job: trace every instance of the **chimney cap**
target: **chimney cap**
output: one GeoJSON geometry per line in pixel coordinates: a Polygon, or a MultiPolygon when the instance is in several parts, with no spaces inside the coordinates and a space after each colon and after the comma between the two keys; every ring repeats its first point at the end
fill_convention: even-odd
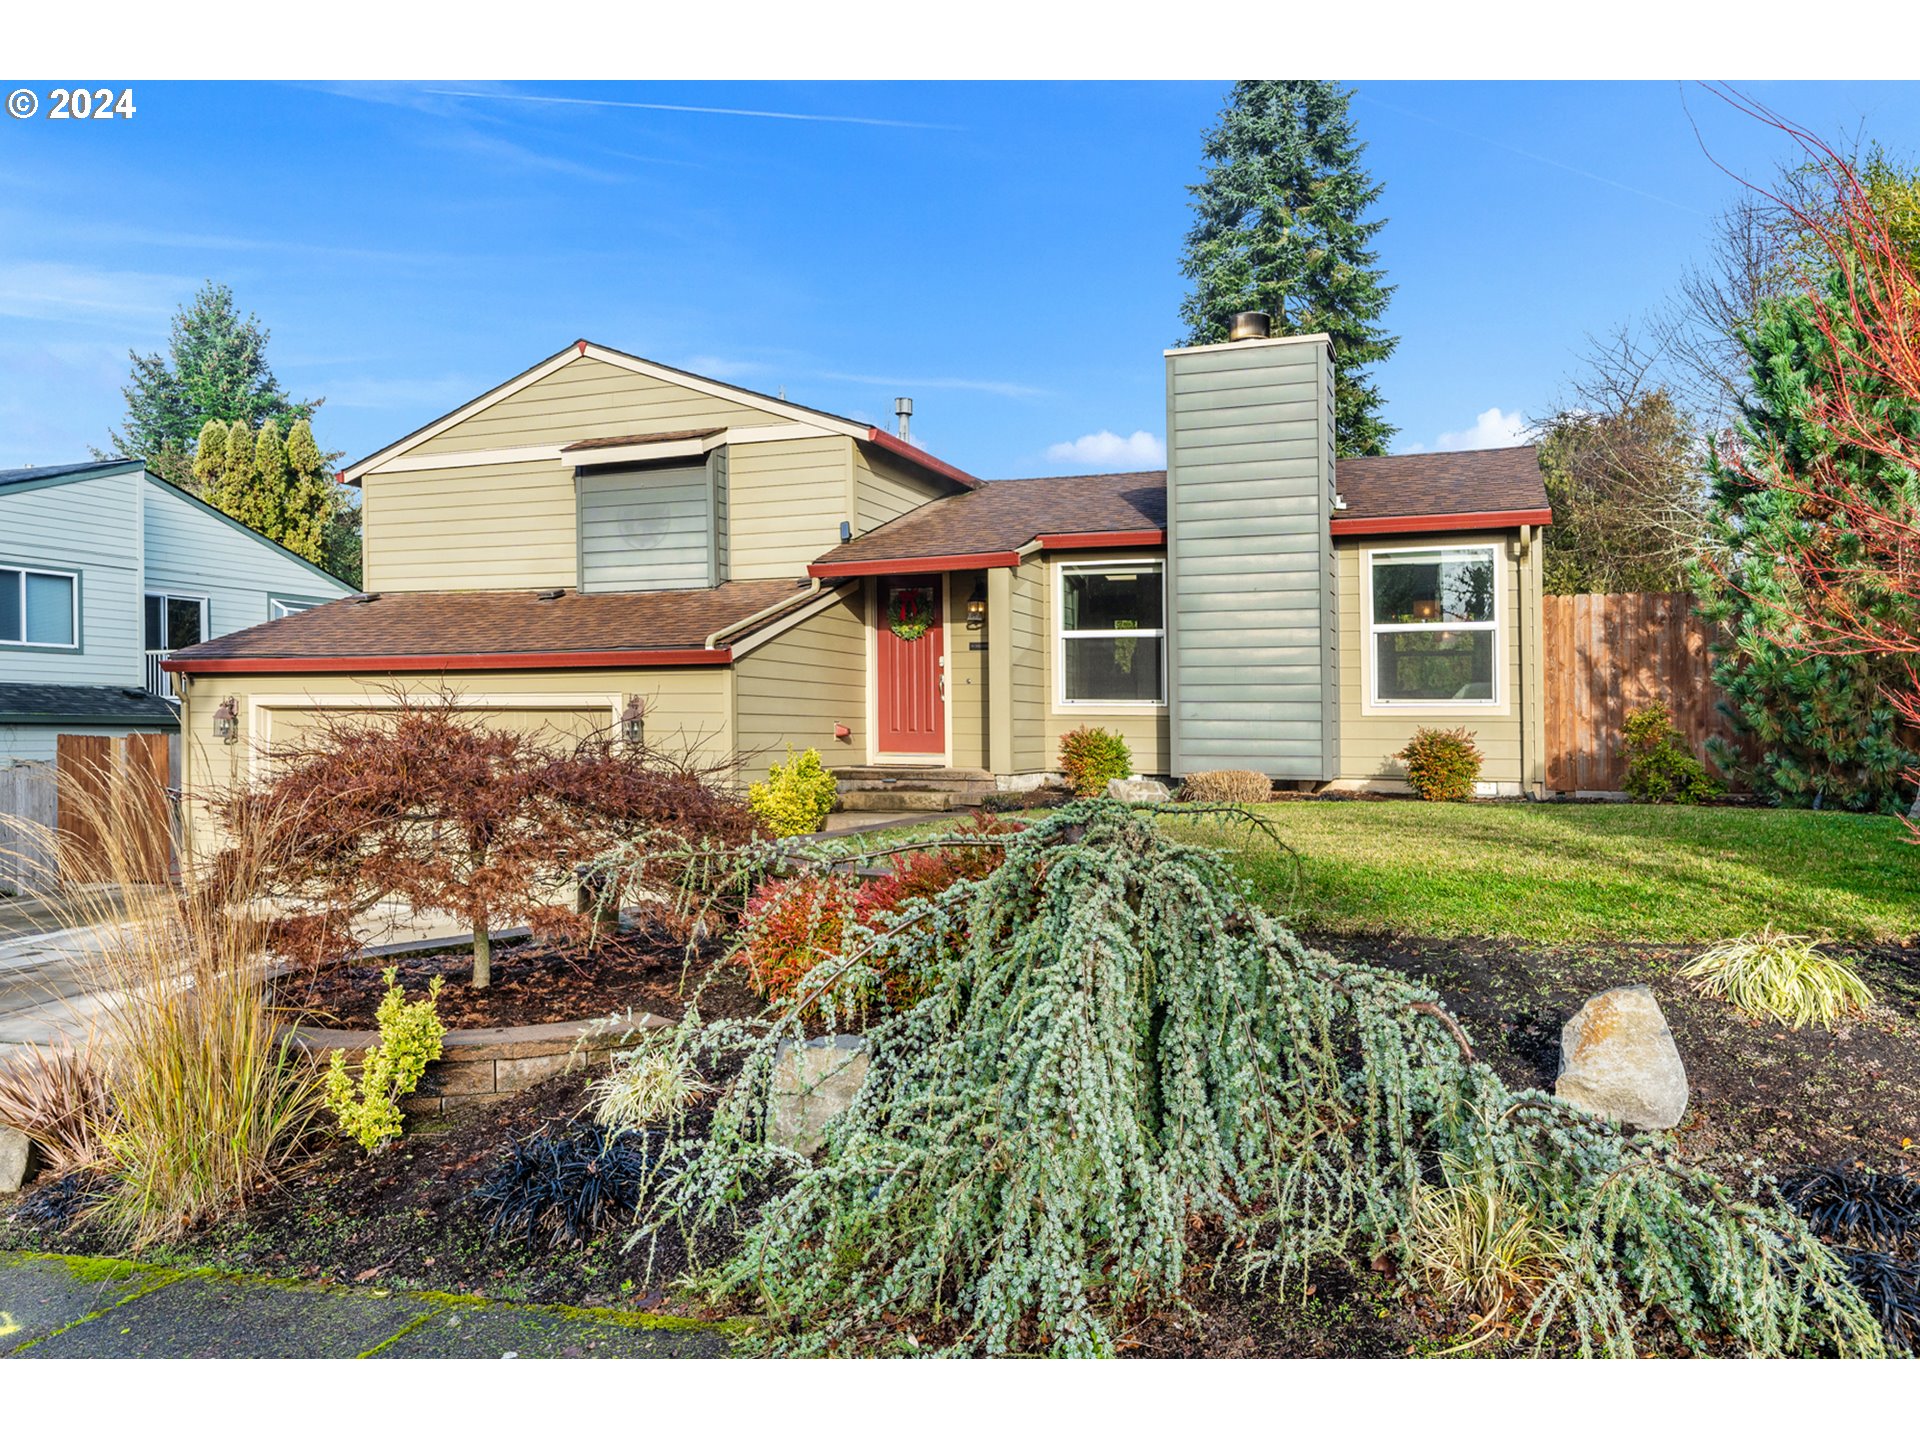
{"type": "Polygon", "coordinates": [[[1229,340],[1234,342],[1252,339],[1265,339],[1271,336],[1271,317],[1267,312],[1256,310],[1235,312],[1230,318],[1229,340]]]}

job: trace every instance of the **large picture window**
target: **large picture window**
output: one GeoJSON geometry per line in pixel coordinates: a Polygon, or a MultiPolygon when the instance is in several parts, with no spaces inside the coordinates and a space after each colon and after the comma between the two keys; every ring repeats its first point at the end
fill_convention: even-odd
{"type": "Polygon", "coordinates": [[[1371,609],[1369,641],[1373,660],[1373,704],[1387,706],[1493,705],[1498,703],[1498,570],[1496,546],[1486,545],[1372,552],[1369,562],[1371,609]]]}
{"type": "Polygon", "coordinates": [[[1157,562],[1072,563],[1059,566],[1058,614],[1059,618],[1059,698],[1061,705],[1116,706],[1165,704],[1164,567],[1157,562]]]}
{"type": "Polygon", "coordinates": [[[72,574],[0,566],[0,643],[51,648],[76,648],[78,644],[78,578],[72,574]]]}

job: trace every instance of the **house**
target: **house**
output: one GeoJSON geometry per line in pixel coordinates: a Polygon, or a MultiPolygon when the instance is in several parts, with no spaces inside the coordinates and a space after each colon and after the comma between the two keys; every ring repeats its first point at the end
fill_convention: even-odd
{"type": "Polygon", "coordinates": [[[1168,470],[981,482],[897,434],[581,341],[342,472],[362,493],[367,594],[197,645],[166,662],[184,683],[191,785],[228,785],[330,710],[393,703],[395,691],[452,692],[499,723],[574,735],[622,726],[654,743],[764,767],[789,747],[813,747],[859,786],[918,778],[920,793],[1031,785],[1054,769],[1059,736],[1083,723],[1119,730],[1146,775],[1245,767],[1300,786],[1404,787],[1394,754],[1419,725],[1467,725],[1487,755],[1486,785],[1505,794],[1543,786],[1539,529],[1552,518],[1531,448],[1334,461],[1332,356],[1325,336],[1267,337],[1263,317],[1246,317],[1246,339],[1166,352],[1168,470]]]}
{"type": "Polygon", "coordinates": [[[0,471],[0,763],[53,760],[59,733],[122,735],[132,731],[176,731],[179,723],[171,679],[159,664],[172,651],[352,594],[351,588],[128,459],[0,471]]]}

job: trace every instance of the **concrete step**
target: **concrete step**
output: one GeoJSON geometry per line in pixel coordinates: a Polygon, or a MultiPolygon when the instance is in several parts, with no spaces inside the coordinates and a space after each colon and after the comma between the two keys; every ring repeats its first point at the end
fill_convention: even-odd
{"type": "Polygon", "coordinates": [[[971,802],[951,790],[929,787],[907,789],[897,787],[842,791],[835,808],[845,812],[863,812],[886,813],[915,812],[935,813],[960,808],[971,802]]]}

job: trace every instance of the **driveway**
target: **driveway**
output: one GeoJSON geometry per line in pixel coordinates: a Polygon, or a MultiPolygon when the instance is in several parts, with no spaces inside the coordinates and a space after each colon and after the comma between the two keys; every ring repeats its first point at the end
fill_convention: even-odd
{"type": "Polygon", "coordinates": [[[98,940],[92,929],[61,929],[58,916],[38,901],[0,900],[0,1060],[18,1045],[85,1039],[90,1016],[100,1008],[100,997],[94,994],[89,976],[91,955],[97,950],[98,940]]]}

